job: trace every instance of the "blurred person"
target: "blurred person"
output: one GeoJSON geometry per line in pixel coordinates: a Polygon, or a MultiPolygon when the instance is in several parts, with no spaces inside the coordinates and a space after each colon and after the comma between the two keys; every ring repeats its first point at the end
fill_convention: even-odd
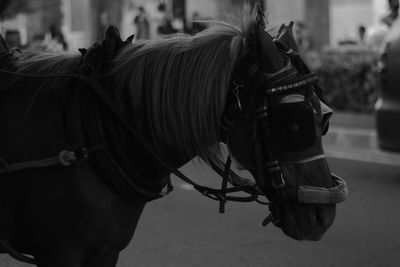
{"type": "Polygon", "coordinates": [[[305,54],[312,50],[313,48],[311,37],[309,34],[306,24],[302,22],[298,22],[296,23],[295,34],[296,42],[298,46],[300,54],[304,55],[305,54]]]}
{"type": "Polygon", "coordinates": [[[199,32],[204,31],[202,30],[206,29],[206,25],[198,21],[201,19],[199,14],[198,12],[194,12],[192,16],[192,26],[189,32],[189,33],[194,35],[198,33],[199,32]]]}
{"type": "Polygon", "coordinates": [[[186,27],[185,13],[183,9],[180,5],[177,5],[177,6],[173,8],[173,13],[172,24],[174,28],[178,30],[178,32],[184,32],[186,27]]]}
{"type": "Polygon", "coordinates": [[[389,10],[389,14],[388,14],[381,19],[381,20],[386,26],[391,27],[393,23],[397,18],[398,16],[399,4],[399,0],[388,0],[389,10]]]}
{"type": "Polygon", "coordinates": [[[374,25],[376,26],[369,27],[366,33],[366,44],[372,49],[376,51],[378,51],[381,47],[386,36],[388,32],[388,28],[386,26],[382,25],[374,25]]]}
{"type": "Polygon", "coordinates": [[[166,3],[164,2],[160,2],[157,7],[157,8],[159,12],[166,13],[166,8],[167,10],[166,6],[166,3]]]}
{"type": "Polygon", "coordinates": [[[46,46],[47,46],[45,41],[46,37],[45,34],[41,33],[34,34],[32,42],[29,43],[27,47],[27,50],[39,52],[45,52],[46,50],[46,46]]]}
{"type": "Polygon", "coordinates": [[[9,47],[12,48],[20,48],[22,47],[21,40],[21,36],[19,31],[17,30],[7,30],[5,33],[5,40],[9,47]]]}
{"type": "Polygon", "coordinates": [[[60,44],[61,44],[63,50],[68,50],[68,45],[62,32],[60,28],[61,27],[58,27],[54,24],[52,24],[49,29],[50,37],[51,39],[60,44]]]}
{"type": "Polygon", "coordinates": [[[379,48],[379,52],[382,56],[383,55],[387,56],[387,53],[390,48],[391,44],[399,41],[400,39],[400,20],[398,19],[393,23],[391,27],[385,35],[383,40],[379,48]]]}
{"type": "Polygon", "coordinates": [[[34,35],[32,41],[26,48],[26,50],[37,52],[59,52],[64,51],[68,49],[68,45],[61,31],[56,25],[52,24],[49,29],[46,33],[38,33],[34,35]]]}
{"type": "Polygon", "coordinates": [[[366,33],[366,29],[367,30],[365,26],[364,25],[360,25],[358,28],[358,44],[361,45],[365,45],[366,43],[365,37],[366,33]]]}
{"type": "Polygon", "coordinates": [[[157,29],[157,33],[161,35],[166,35],[176,33],[179,31],[173,27],[172,22],[169,18],[165,17],[164,17],[161,22],[157,29]]]}
{"type": "Polygon", "coordinates": [[[393,42],[399,39],[400,39],[400,20],[396,20],[392,25],[392,26],[386,35],[383,42],[386,44],[387,43],[393,42]]]}
{"type": "Polygon", "coordinates": [[[140,12],[139,13],[134,19],[134,23],[136,27],[137,31],[135,36],[137,40],[142,39],[150,39],[150,24],[148,19],[147,14],[143,6],[140,6],[138,10],[140,12]]]}

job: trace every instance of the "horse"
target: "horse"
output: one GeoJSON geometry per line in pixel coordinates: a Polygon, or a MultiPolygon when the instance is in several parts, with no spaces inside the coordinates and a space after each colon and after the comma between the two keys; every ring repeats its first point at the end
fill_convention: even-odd
{"type": "Polygon", "coordinates": [[[310,72],[298,53],[290,26],[283,25],[274,35],[266,30],[265,17],[260,9],[245,8],[241,28],[221,22],[193,36],[179,35],[154,40],[131,43],[132,37],[122,41],[116,28],[108,28],[105,40],[78,54],[50,54],[12,53],[3,45],[0,51],[0,209],[2,216],[0,223],[0,250],[16,258],[39,266],[78,267],[83,266],[110,267],[116,265],[119,254],[131,240],[146,203],[162,197],[172,189],[169,176],[172,172],[191,184],[204,195],[220,201],[222,212],[225,201],[255,201],[269,205],[270,213],[263,224],[272,223],[287,235],[298,240],[319,240],[333,223],[337,204],[345,199],[348,188],[343,180],[331,173],[323,152],[321,137],[327,131],[330,111],[317,84],[316,74],[310,72]],[[223,176],[221,190],[195,184],[176,170],[197,155],[223,176]],[[250,181],[233,174],[229,167],[232,161],[249,171],[255,179],[250,181]],[[221,143],[226,144],[229,154],[227,162],[223,164],[221,143]],[[248,197],[231,196],[238,191],[247,193],[248,197]],[[259,198],[268,198],[268,204],[259,198]]]}

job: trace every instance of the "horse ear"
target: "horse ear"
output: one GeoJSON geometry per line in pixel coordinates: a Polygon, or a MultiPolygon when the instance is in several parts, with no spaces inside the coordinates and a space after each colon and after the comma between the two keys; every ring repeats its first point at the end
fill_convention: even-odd
{"type": "Polygon", "coordinates": [[[6,42],[1,34],[0,35],[0,52],[4,52],[9,53],[9,50],[7,45],[6,42]]]}
{"type": "Polygon", "coordinates": [[[123,46],[123,42],[120,36],[120,34],[117,28],[113,26],[109,26],[105,33],[106,37],[104,41],[102,43],[104,55],[105,59],[113,59],[119,49],[119,48],[123,46]]]}
{"type": "Polygon", "coordinates": [[[291,21],[288,26],[287,26],[283,24],[280,29],[276,38],[279,42],[283,44],[288,48],[292,49],[293,51],[298,52],[298,47],[294,37],[293,29],[294,23],[295,22],[291,21]]]}
{"type": "Polygon", "coordinates": [[[286,26],[287,25],[283,24],[279,27],[278,34],[275,36],[279,36],[286,28],[286,26]]]}
{"type": "Polygon", "coordinates": [[[247,32],[247,35],[245,39],[245,44],[246,50],[253,54],[256,59],[259,66],[264,72],[269,73],[274,73],[278,71],[283,68],[285,64],[285,60],[282,56],[275,44],[273,38],[265,31],[266,25],[266,21],[263,8],[259,5],[252,11],[257,13],[251,16],[255,16],[255,20],[251,25],[247,32]]]}
{"type": "Polygon", "coordinates": [[[78,50],[81,54],[82,56],[86,55],[86,54],[88,50],[85,48],[78,48],[78,50]]]}
{"type": "Polygon", "coordinates": [[[291,33],[293,34],[293,30],[294,22],[292,21],[291,20],[288,26],[287,26],[291,33]]]}
{"type": "Polygon", "coordinates": [[[129,44],[131,44],[133,41],[135,35],[133,34],[129,36],[124,43],[129,44]]]}
{"type": "Polygon", "coordinates": [[[274,42],[273,38],[265,31],[266,23],[265,16],[261,7],[259,5],[257,11],[257,16],[255,21],[254,28],[251,32],[251,43],[250,47],[255,54],[257,59],[259,59],[259,64],[262,69],[268,73],[274,73],[278,71],[284,67],[285,62],[274,42]]]}
{"type": "Polygon", "coordinates": [[[282,24],[279,29],[278,32],[277,37],[282,34],[283,34],[287,31],[290,32],[293,36],[293,30],[294,22],[292,21],[290,21],[289,25],[282,24]]]}

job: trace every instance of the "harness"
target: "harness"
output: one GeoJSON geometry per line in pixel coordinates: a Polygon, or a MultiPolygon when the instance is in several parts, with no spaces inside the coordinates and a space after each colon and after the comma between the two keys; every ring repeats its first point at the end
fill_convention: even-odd
{"type": "MultiPolygon", "coordinates": [[[[242,178],[230,170],[232,159],[228,156],[224,168],[212,163],[211,167],[222,177],[221,189],[211,188],[197,184],[178,170],[172,167],[154,151],[149,143],[135,131],[131,123],[109,98],[100,81],[104,60],[111,60],[120,48],[129,44],[132,39],[122,42],[116,29],[110,27],[106,33],[106,40],[101,44],[96,44],[88,50],[79,50],[82,54],[82,60],[78,74],[31,75],[0,69],[0,73],[7,74],[41,78],[64,77],[71,77],[79,80],[78,94],[80,89],[84,89],[101,100],[99,104],[107,107],[112,118],[117,118],[119,125],[129,136],[134,138],[134,142],[154,159],[155,164],[168,170],[182,180],[191,185],[203,195],[219,202],[219,212],[224,214],[226,201],[247,202],[255,202],[272,207],[269,202],[260,199],[260,196],[265,196],[266,181],[270,178],[277,193],[277,198],[272,200],[273,204],[276,200],[284,201],[289,198],[304,203],[317,203],[322,204],[342,202],[347,194],[346,182],[332,174],[336,185],[332,188],[319,188],[308,186],[300,186],[295,194],[288,193],[283,175],[280,169],[276,153],[269,128],[268,97],[274,94],[314,84],[317,80],[315,73],[309,73],[289,81],[283,79],[297,70],[290,68],[284,70],[271,77],[273,86],[265,91],[265,97],[258,103],[257,114],[258,124],[263,131],[263,138],[257,134],[254,150],[257,168],[256,183],[242,178]],[[235,196],[236,192],[245,192],[248,196],[235,196]],[[269,173],[268,177],[264,177],[265,167],[269,173]],[[232,186],[228,186],[229,182],[232,186]]],[[[126,169],[128,164],[124,163],[120,156],[110,151],[110,145],[103,142],[105,133],[96,133],[96,127],[86,127],[93,130],[85,134],[94,136],[94,140],[88,147],[83,135],[79,134],[77,138],[78,148],[64,150],[52,157],[31,161],[9,164],[4,159],[0,159],[0,175],[35,168],[42,168],[55,165],[68,166],[79,164],[88,160],[93,160],[97,166],[113,166],[105,170],[106,176],[112,178],[107,180],[116,192],[126,199],[131,200],[132,191],[140,196],[143,201],[148,201],[163,197],[173,190],[169,176],[151,189],[132,180],[132,176],[143,177],[131,167],[127,173],[126,169]]],[[[236,102],[228,107],[223,117],[222,126],[223,130],[228,132],[242,108],[239,93],[243,86],[241,83],[234,81],[234,88],[232,93],[236,102]]],[[[7,245],[5,241],[0,239],[0,246],[3,246],[10,255],[22,261],[34,263],[34,259],[20,254],[7,245]]],[[[274,215],[270,214],[263,222],[264,226],[271,222],[277,223],[274,215]]],[[[285,51],[294,62],[297,56],[290,51],[285,51]]],[[[84,122],[91,122],[91,118],[87,118],[84,122]]],[[[86,107],[92,110],[98,106],[86,107]]],[[[295,68],[304,67],[300,65],[295,68]]]]}
{"type": "MultiPolygon", "coordinates": [[[[224,169],[214,164],[210,165],[222,178],[221,190],[199,185],[191,180],[178,170],[172,167],[163,159],[155,153],[150,144],[136,133],[129,121],[111,101],[101,84],[99,78],[102,66],[102,60],[109,60],[113,58],[118,50],[132,41],[132,37],[123,43],[116,28],[110,27],[106,33],[106,40],[101,44],[96,43],[88,50],[80,49],[82,56],[82,62],[78,74],[32,75],[18,73],[1,69],[1,73],[41,78],[62,77],[70,77],[78,79],[82,86],[88,86],[101,100],[129,133],[155,158],[158,163],[184,181],[192,186],[203,195],[212,199],[220,201],[220,212],[224,211],[223,204],[227,201],[249,202],[254,201],[266,205],[270,203],[259,200],[259,196],[263,194],[261,188],[266,179],[257,179],[257,183],[242,178],[230,170],[231,160],[229,156],[224,169]],[[242,197],[229,195],[238,192],[246,192],[250,196],[242,197]],[[234,187],[227,188],[228,182],[234,187]]],[[[128,181],[129,179],[117,161],[102,143],[89,147],[84,147],[68,150],[64,150],[54,157],[20,163],[8,164],[4,159],[0,159],[0,175],[32,168],[41,168],[54,165],[68,166],[78,164],[91,158],[100,152],[104,152],[108,158],[108,162],[118,170],[119,176],[128,181]]],[[[306,69],[309,73],[288,82],[281,80],[296,71],[292,68],[286,68],[271,77],[276,85],[266,90],[266,96],[315,84],[317,78],[315,74],[306,69]]],[[[261,171],[266,166],[272,174],[274,186],[283,193],[285,183],[273,150],[273,145],[263,144],[269,147],[265,151],[271,151],[268,156],[269,160],[263,164],[261,152],[261,142],[256,142],[255,151],[259,173],[262,178],[261,171]]],[[[241,110],[239,91],[243,85],[233,81],[234,85],[233,93],[237,102],[229,107],[223,118],[221,127],[227,131],[241,110]]],[[[143,187],[131,183],[132,190],[140,195],[147,201],[163,197],[174,189],[169,179],[165,182],[166,189],[159,192],[152,192],[143,187]]],[[[265,98],[257,110],[257,116],[260,123],[264,126],[268,124],[267,102],[265,98]]],[[[298,55],[288,48],[285,52],[293,61],[302,63],[296,68],[307,68],[298,55]]],[[[260,127],[266,131],[264,140],[274,140],[270,137],[269,127],[260,127]]],[[[334,176],[340,187],[345,183],[342,179],[334,176]]],[[[284,47],[281,43],[277,42],[277,46],[284,47]]]]}
{"type": "MultiPolygon", "coordinates": [[[[158,155],[154,151],[148,143],[140,136],[136,132],[128,120],[110,100],[100,82],[99,78],[102,66],[102,61],[112,59],[116,52],[124,46],[129,44],[132,40],[131,38],[124,42],[120,40],[118,32],[115,28],[110,27],[106,33],[106,40],[101,44],[95,44],[88,50],[82,49],[78,50],[82,53],[82,59],[78,74],[70,73],[63,74],[41,75],[26,74],[0,69],[0,73],[11,75],[17,75],[34,78],[43,78],[66,77],[78,79],[82,87],[86,87],[90,88],[92,92],[100,98],[103,104],[107,106],[111,112],[119,121],[127,132],[137,140],[144,148],[148,152],[157,160],[155,161],[184,181],[191,185],[203,195],[210,198],[221,202],[232,201],[249,202],[254,201],[264,204],[269,204],[258,199],[259,195],[262,194],[258,186],[254,183],[242,179],[230,170],[230,163],[226,165],[224,170],[213,163],[211,167],[219,174],[223,176],[222,189],[217,189],[208,187],[197,184],[176,169],[171,167],[158,155]],[[244,191],[250,195],[246,197],[231,196],[230,194],[244,191]],[[227,184],[228,180],[236,186],[228,189],[227,184]]],[[[61,151],[56,155],[52,157],[29,161],[9,164],[3,159],[0,159],[0,175],[29,169],[49,167],[54,165],[69,166],[81,163],[90,159],[96,158],[100,154],[108,158],[107,163],[113,166],[119,172],[118,176],[127,182],[129,178],[120,165],[120,164],[108,150],[107,145],[98,142],[95,146],[74,148],[61,151]]],[[[142,186],[131,183],[129,192],[134,192],[140,195],[146,202],[157,198],[161,198],[174,189],[169,179],[161,187],[167,186],[164,190],[157,192],[151,191],[142,186]]],[[[80,136],[76,143],[83,143],[80,136]]],[[[126,198],[127,194],[121,193],[126,198]]],[[[101,163],[97,165],[105,165],[101,163]]]]}

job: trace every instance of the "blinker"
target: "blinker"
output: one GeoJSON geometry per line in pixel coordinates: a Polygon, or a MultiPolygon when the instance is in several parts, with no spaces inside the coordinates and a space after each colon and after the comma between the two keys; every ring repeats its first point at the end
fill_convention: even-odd
{"type": "Polygon", "coordinates": [[[333,115],[333,111],[331,108],[321,101],[320,102],[321,109],[322,115],[322,135],[324,135],[328,132],[329,128],[329,120],[332,116],[333,115]]]}
{"type": "Polygon", "coordinates": [[[300,102],[280,103],[276,108],[274,114],[274,125],[277,130],[274,134],[278,145],[279,151],[292,152],[305,150],[313,146],[315,142],[315,122],[313,108],[305,101],[300,102]]]}

